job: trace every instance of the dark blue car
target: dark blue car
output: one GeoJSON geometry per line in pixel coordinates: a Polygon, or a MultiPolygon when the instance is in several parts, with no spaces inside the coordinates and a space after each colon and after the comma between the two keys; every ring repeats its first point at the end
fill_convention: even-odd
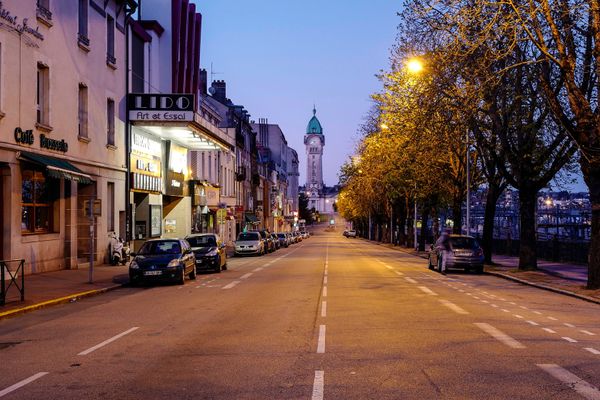
{"type": "Polygon", "coordinates": [[[153,239],[145,242],[137,253],[132,253],[133,259],[129,266],[129,271],[130,283],[134,285],[151,280],[164,280],[173,281],[183,285],[187,275],[192,280],[196,278],[195,261],[195,257],[188,242],[180,239],[153,239]]]}

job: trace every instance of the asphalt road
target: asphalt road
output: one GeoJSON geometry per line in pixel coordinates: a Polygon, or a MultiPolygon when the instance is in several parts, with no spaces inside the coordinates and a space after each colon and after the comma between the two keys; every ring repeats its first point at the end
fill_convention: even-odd
{"type": "Polygon", "coordinates": [[[262,257],[230,258],[228,270],[220,274],[204,274],[182,286],[172,285],[120,289],[104,295],[0,321],[0,399],[479,399],[600,399],[600,306],[489,276],[454,272],[444,276],[428,270],[426,260],[357,239],[345,239],[338,233],[320,233],[299,244],[262,257]]]}

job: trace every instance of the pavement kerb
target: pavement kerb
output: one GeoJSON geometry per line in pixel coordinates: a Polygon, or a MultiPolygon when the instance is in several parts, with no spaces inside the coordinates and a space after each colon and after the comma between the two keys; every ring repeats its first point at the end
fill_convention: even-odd
{"type": "Polygon", "coordinates": [[[0,320],[13,317],[18,315],[52,306],[60,304],[68,303],[72,301],[88,297],[90,297],[123,287],[122,283],[108,287],[81,292],[66,296],[23,307],[4,312],[0,312],[0,320]]]}
{"type": "MultiPolygon", "coordinates": [[[[577,293],[557,288],[550,286],[529,281],[496,271],[484,271],[485,274],[494,276],[526,285],[550,291],[556,293],[580,299],[591,303],[600,304],[600,299],[593,298],[588,296],[581,295],[577,293]]],[[[386,247],[422,258],[428,258],[422,254],[415,254],[412,250],[399,247],[386,246],[386,247]]],[[[367,239],[362,239],[379,245],[386,245],[387,243],[374,242],[367,239]]]]}

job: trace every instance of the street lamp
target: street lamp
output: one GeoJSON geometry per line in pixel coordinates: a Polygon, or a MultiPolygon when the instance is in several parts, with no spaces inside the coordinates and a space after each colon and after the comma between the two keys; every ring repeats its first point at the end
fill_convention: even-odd
{"type": "Polygon", "coordinates": [[[422,72],[424,68],[424,64],[423,63],[420,59],[415,57],[410,59],[406,62],[406,66],[409,73],[414,74],[418,74],[422,72]]]}

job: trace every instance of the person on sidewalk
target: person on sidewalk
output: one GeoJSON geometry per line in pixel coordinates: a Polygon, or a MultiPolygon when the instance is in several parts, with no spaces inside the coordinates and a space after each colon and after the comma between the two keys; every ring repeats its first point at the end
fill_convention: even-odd
{"type": "Polygon", "coordinates": [[[449,234],[444,230],[436,242],[436,247],[440,249],[442,258],[441,257],[440,269],[440,273],[446,274],[446,263],[451,251],[449,234]]]}

